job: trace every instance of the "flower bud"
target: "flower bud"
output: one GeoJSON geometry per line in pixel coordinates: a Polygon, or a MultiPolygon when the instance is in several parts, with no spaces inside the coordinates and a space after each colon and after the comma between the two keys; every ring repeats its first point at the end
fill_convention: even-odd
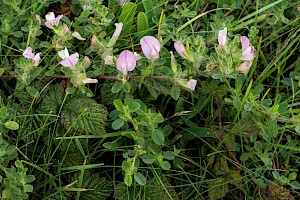
{"type": "Polygon", "coordinates": [[[53,24],[54,25],[57,26],[60,20],[63,16],[64,15],[58,15],[56,18],[53,12],[48,12],[50,13],[46,14],[45,18],[46,18],[45,26],[51,29],[52,29],[53,24]]]}
{"type": "Polygon", "coordinates": [[[174,43],[174,47],[178,54],[184,58],[187,58],[185,57],[186,51],[185,47],[181,41],[177,41],[174,43]]]}
{"type": "Polygon", "coordinates": [[[194,91],[197,84],[197,80],[193,79],[189,80],[185,85],[185,87],[193,91],[194,91]]]}
{"type": "Polygon", "coordinates": [[[109,65],[114,64],[113,57],[112,55],[107,55],[104,59],[104,63],[107,65],[109,65]]]}
{"type": "Polygon", "coordinates": [[[113,37],[117,38],[116,39],[116,41],[119,37],[122,30],[123,24],[122,22],[118,23],[115,23],[116,29],[113,35],[113,37]]]}
{"type": "Polygon", "coordinates": [[[237,69],[236,67],[236,72],[243,73],[247,73],[252,65],[252,62],[251,61],[248,61],[244,62],[241,64],[240,65],[237,69]]]}
{"type": "Polygon", "coordinates": [[[245,36],[243,36],[239,39],[241,39],[242,49],[242,55],[240,59],[240,60],[249,61],[253,60],[255,55],[255,51],[254,47],[250,44],[249,39],[245,36]]]}
{"type": "Polygon", "coordinates": [[[129,71],[133,71],[135,69],[136,63],[136,58],[132,52],[128,50],[125,50],[121,52],[117,61],[117,69],[123,73],[125,76],[129,71]]]}
{"type": "Polygon", "coordinates": [[[224,47],[227,42],[227,28],[225,27],[224,29],[219,31],[218,34],[218,41],[219,45],[218,48],[221,49],[224,47]]]}
{"type": "Polygon", "coordinates": [[[174,55],[172,51],[170,51],[171,61],[171,66],[173,73],[175,73],[176,75],[177,71],[177,65],[174,55]]]}
{"type": "Polygon", "coordinates": [[[149,59],[156,58],[154,59],[159,58],[159,54],[161,46],[159,42],[155,37],[151,36],[145,36],[141,38],[140,42],[142,49],[143,52],[145,56],[149,59]]]}
{"type": "Polygon", "coordinates": [[[78,39],[79,40],[83,40],[81,41],[87,40],[81,36],[78,32],[73,32],[72,35],[74,37],[78,39]]]}

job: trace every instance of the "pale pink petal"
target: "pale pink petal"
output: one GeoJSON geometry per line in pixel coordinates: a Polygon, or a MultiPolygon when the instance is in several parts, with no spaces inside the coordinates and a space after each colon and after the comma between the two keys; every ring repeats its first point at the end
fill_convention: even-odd
{"type": "Polygon", "coordinates": [[[189,80],[186,84],[185,87],[193,91],[194,91],[197,84],[197,80],[193,79],[189,80]]]}
{"type": "Polygon", "coordinates": [[[67,48],[65,46],[65,49],[60,51],[58,51],[58,54],[60,58],[64,59],[70,56],[69,55],[67,48]]]}
{"type": "Polygon", "coordinates": [[[50,12],[46,14],[45,17],[47,21],[50,21],[55,19],[55,15],[54,12],[50,12]]]}
{"type": "Polygon", "coordinates": [[[219,46],[224,46],[227,42],[227,28],[225,27],[224,29],[219,31],[218,34],[218,40],[219,46]]]}
{"type": "Polygon", "coordinates": [[[33,59],[34,58],[34,54],[32,52],[32,47],[28,46],[30,47],[27,47],[23,53],[23,55],[26,59],[27,58],[33,59]]]}
{"type": "Polygon", "coordinates": [[[117,61],[117,68],[118,70],[123,72],[126,75],[129,71],[133,71],[135,69],[136,63],[136,58],[132,52],[128,50],[125,50],[121,52],[117,61]]]}
{"type": "Polygon", "coordinates": [[[145,37],[141,38],[140,42],[142,49],[142,50],[144,54],[148,59],[155,58],[159,58],[160,44],[158,40],[155,37],[151,36],[143,36],[145,37]]]}
{"type": "Polygon", "coordinates": [[[40,53],[39,53],[35,55],[33,59],[34,63],[35,63],[34,66],[38,66],[39,64],[39,62],[41,58],[40,57],[40,53]]]}
{"type": "Polygon", "coordinates": [[[186,52],[185,47],[181,41],[177,41],[174,43],[174,47],[178,54],[184,58],[187,58],[185,56],[186,52]]]}
{"type": "Polygon", "coordinates": [[[236,67],[236,72],[243,73],[247,73],[252,65],[252,62],[251,61],[247,61],[243,63],[237,68],[236,67]]]}
{"type": "Polygon", "coordinates": [[[117,38],[115,39],[119,38],[120,34],[122,30],[123,24],[122,22],[118,23],[115,23],[116,29],[113,35],[113,37],[117,38]]]}
{"type": "Polygon", "coordinates": [[[57,26],[60,20],[63,16],[64,15],[58,15],[55,19],[55,16],[53,12],[48,13],[45,17],[46,19],[45,26],[46,26],[51,29],[52,29],[52,25],[56,25],[57,26]]]}
{"type": "Polygon", "coordinates": [[[252,46],[250,46],[242,52],[242,56],[241,56],[240,60],[250,61],[254,59],[255,55],[254,51],[254,47],[252,46]]]}
{"type": "Polygon", "coordinates": [[[79,54],[77,53],[75,53],[70,56],[61,61],[60,64],[65,67],[71,67],[76,65],[79,59],[79,54]]]}
{"type": "Polygon", "coordinates": [[[250,45],[250,43],[249,39],[245,36],[241,36],[240,38],[242,46],[242,51],[246,50],[250,45]]]}
{"type": "Polygon", "coordinates": [[[83,40],[81,41],[87,40],[81,36],[78,32],[75,32],[71,35],[74,37],[78,39],[79,40],[83,40]]]}

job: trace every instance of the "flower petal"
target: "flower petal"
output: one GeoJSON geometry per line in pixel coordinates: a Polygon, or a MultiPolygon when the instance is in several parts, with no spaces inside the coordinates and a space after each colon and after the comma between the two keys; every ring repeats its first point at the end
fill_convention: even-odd
{"type": "Polygon", "coordinates": [[[151,36],[143,36],[145,37],[141,38],[140,42],[142,49],[142,50],[144,54],[148,59],[155,58],[159,58],[159,53],[161,46],[159,42],[155,37],[151,36]]]}
{"type": "Polygon", "coordinates": [[[28,46],[30,47],[27,47],[23,53],[23,55],[26,59],[27,58],[33,59],[34,58],[34,54],[32,52],[32,47],[28,46]]]}
{"type": "Polygon", "coordinates": [[[185,85],[185,87],[193,91],[194,91],[197,84],[197,80],[193,79],[189,80],[185,85]]]}
{"type": "Polygon", "coordinates": [[[186,52],[185,47],[181,41],[177,41],[174,43],[174,47],[178,54],[184,58],[187,58],[185,56],[186,52]]]}
{"type": "Polygon", "coordinates": [[[250,42],[248,38],[245,36],[241,36],[240,38],[242,46],[242,51],[244,51],[250,46],[250,42]]]}

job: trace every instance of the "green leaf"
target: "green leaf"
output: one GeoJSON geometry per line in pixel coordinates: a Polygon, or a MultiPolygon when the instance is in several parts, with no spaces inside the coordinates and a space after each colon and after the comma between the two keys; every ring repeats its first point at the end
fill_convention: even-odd
{"type": "Polygon", "coordinates": [[[156,156],[151,154],[146,154],[142,156],[142,161],[147,164],[153,164],[155,162],[156,158],[156,156]]]}
{"type": "Polygon", "coordinates": [[[293,173],[289,174],[288,179],[291,180],[296,180],[297,176],[297,173],[295,172],[291,172],[293,173]]]}
{"type": "Polygon", "coordinates": [[[173,85],[171,89],[171,95],[174,100],[178,100],[178,99],[180,95],[180,87],[176,86],[178,85],[173,85]]]}
{"type": "Polygon", "coordinates": [[[23,186],[25,192],[32,192],[33,190],[33,186],[28,184],[27,184],[23,186]]]}
{"type": "Polygon", "coordinates": [[[136,13],[137,5],[133,3],[129,2],[127,3],[126,3],[122,9],[121,13],[118,19],[119,23],[121,22],[123,23],[123,27],[122,32],[121,34],[125,34],[132,33],[134,32],[133,25],[133,20],[136,13]]]}
{"type": "Polygon", "coordinates": [[[173,160],[175,157],[175,153],[171,151],[165,151],[167,152],[163,152],[163,155],[165,159],[169,160],[173,160]]]}
{"type": "Polygon", "coordinates": [[[169,162],[167,161],[162,161],[160,164],[161,168],[165,170],[170,170],[171,166],[169,162]]]}
{"type": "Polygon", "coordinates": [[[140,109],[141,105],[136,101],[132,101],[134,102],[130,102],[128,105],[130,113],[131,112],[135,112],[140,109]]]}
{"type": "Polygon", "coordinates": [[[4,122],[6,123],[4,124],[6,128],[13,130],[15,130],[19,129],[19,126],[17,122],[13,121],[6,121],[8,122],[4,122]]]}
{"type": "Polygon", "coordinates": [[[10,190],[8,189],[4,189],[2,192],[2,198],[7,199],[11,199],[11,197],[12,195],[10,190]]]}
{"type": "Polygon", "coordinates": [[[103,148],[104,147],[108,149],[116,149],[120,147],[120,143],[121,144],[119,139],[117,139],[111,142],[107,142],[103,144],[103,148]]]}
{"type": "Polygon", "coordinates": [[[132,182],[132,176],[130,175],[125,175],[124,180],[124,182],[128,187],[131,186],[132,182]]]}
{"type": "Polygon", "coordinates": [[[289,185],[294,189],[295,189],[299,190],[300,188],[300,183],[297,181],[291,181],[289,185]]]}
{"type": "Polygon", "coordinates": [[[119,118],[115,120],[112,124],[112,128],[115,130],[117,130],[121,128],[124,124],[124,120],[123,120],[119,118]]]}
{"type": "Polygon", "coordinates": [[[80,131],[86,133],[91,133],[97,135],[105,133],[105,124],[107,117],[108,113],[106,107],[98,103],[94,100],[90,98],[84,97],[77,98],[73,98],[66,102],[66,105],[65,105],[61,115],[61,120],[64,125],[66,129],[70,127],[74,130],[80,131]]]}
{"type": "Polygon", "coordinates": [[[141,38],[147,34],[149,26],[148,24],[148,20],[146,14],[143,12],[139,12],[137,18],[137,30],[139,38],[141,38]]]}
{"type": "Polygon", "coordinates": [[[123,85],[123,91],[127,93],[129,93],[131,88],[131,86],[129,82],[125,82],[123,85]]]}
{"type": "Polygon", "coordinates": [[[5,71],[5,68],[0,68],[0,76],[2,76],[5,71]]]}
{"type": "Polygon", "coordinates": [[[38,90],[33,87],[28,86],[27,88],[26,86],[26,90],[31,97],[35,97],[38,98],[39,97],[39,93],[38,90]]]}
{"type": "Polygon", "coordinates": [[[121,82],[117,82],[113,84],[112,89],[111,88],[112,93],[116,93],[120,92],[123,88],[123,83],[121,82]]]}
{"type": "Polygon", "coordinates": [[[39,45],[44,48],[51,48],[52,44],[49,42],[47,42],[43,41],[45,42],[40,42],[39,45]]]}
{"type": "Polygon", "coordinates": [[[279,180],[280,178],[280,174],[276,171],[272,171],[272,174],[275,179],[279,180]]]}
{"type": "Polygon", "coordinates": [[[140,185],[145,185],[146,183],[146,177],[142,174],[138,172],[139,173],[134,174],[134,178],[136,182],[140,185]]]}
{"type": "Polygon", "coordinates": [[[113,100],[115,101],[113,102],[115,107],[117,110],[122,112],[124,110],[124,106],[121,100],[119,99],[115,99],[117,100],[113,100]]]}
{"type": "Polygon", "coordinates": [[[158,129],[154,129],[151,135],[152,138],[155,143],[155,144],[159,145],[163,145],[165,141],[165,138],[163,132],[158,129]]]}
{"type": "Polygon", "coordinates": [[[33,175],[26,175],[25,179],[26,183],[30,183],[34,181],[35,180],[35,176],[33,175]]]}
{"type": "Polygon", "coordinates": [[[142,1],[144,8],[145,12],[147,15],[148,21],[150,25],[154,24],[152,23],[152,19],[154,16],[154,12],[153,1],[151,0],[142,0],[142,1]]]}
{"type": "Polygon", "coordinates": [[[14,33],[13,31],[13,36],[18,37],[16,38],[21,38],[23,36],[23,32],[21,31],[15,31],[14,33]]]}

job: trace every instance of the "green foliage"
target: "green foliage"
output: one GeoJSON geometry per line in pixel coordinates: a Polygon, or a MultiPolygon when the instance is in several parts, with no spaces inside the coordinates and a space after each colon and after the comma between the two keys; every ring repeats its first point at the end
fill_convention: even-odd
{"type": "Polygon", "coordinates": [[[61,120],[65,127],[65,129],[69,127],[79,132],[95,134],[96,135],[105,133],[105,124],[106,118],[108,114],[106,108],[92,99],[84,97],[79,98],[75,98],[68,101],[64,107],[62,111],[61,120]]]}
{"type": "MultiPolygon", "coordinates": [[[[90,173],[89,172],[84,175],[82,182],[81,188],[83,188],[87,190],[85,191],[80,193],[80,199],[85,200],[90,200],[88,199],[95,200],[104,200],[108,198],[112,194],[113,190],[111,181],[107,181],[105,178],[101,177],[100,178],[98,174],[90,173]]],[[[80,174],[76,173],[72,178],[73,182],[74,181],[78,180],[80,174]]],[[[75,187],[79,186],[77,182],[74,186],[75,187]]]]}
{"type": "Polygon", "coordinates": [[[2,191],[2,198],[5,199],[14,199],[18,200],[23,199],[28,199],[30,195],[26,194],[29,193],[33,191],[33,186],[27,183],[32,183],[35,179],[33,175],[26,175],[27,169],[23,165],[21,161],[17,160],[15,163],[16,169],[13,165],[11,168],[5,168],[4,171],[6,176],[3,180],[4,185],[4,189],[2,191]]]}
{"type": "Polygon", "coordinates": [[[165,179],[167,178],[163,178],[162,185],[156,179],[152,178],[152,179],[148,180],[146,185],[144,186],[136,186],[128,187],[123,183],[119,183],[115,188],[114,195],[117,200],[123,200],[132,199],[137,197],[141,198],[145,197],[150,200],[164,199],[168,199],[173,198],[171,199],[177,200],[179,199],[178,195],[175,191],[171,184],[165,179]]]}
{"type": "Polygon", "coordinates": [[[300,39],[299,30],[299,2],[295,0],[269,0],[253,1],[231,0],[189,0],[185,1],[139,0],[117,5],[118,1],[76,0],[70,1],[64,0],[40,1],[2,0],[0,4],[0,80],[0,183],[1,199],[112,199],[169,199],[297,199],[299,195],[299,137],[300,129],[299,100],[300,88],[299,80],[300,64],[298,47],[300,39]],[[158,58],[147,59],[139,40],[144,36],[153,36],[159,40],[160,46],[150,51],[152,55],[159,54],[158,58]],[[118,62],[123,49],[138,53],[134,70],[127,73],[120,72],[118,68],[132,68],[135,63],[131,58],[131,64],[118,62]],[[253,60],[242,58],[245,51],[241,44],[241,36],[247,36],[255,52],[253,60]],[[45,26],[45,15],[49,12],[63,16],[59,22],[51,24],[50,28],[45,26]],[[73,62],[78,58],[71,57],[75,52],[79,56],[77,65],[65,67],[60,64],[62,60],[73,62]],[[41,59],[36,64],[30,52],[23,52],[28,47],[32,47],[34,53],[40,53],[41,59]],[[219,34],[227,27],[226,44],[219,45],[219,34]],[[123,22],[123,29],[117,37],[115,22],[123,22]],[[240,70],[244,63],[252,65],[245,71],[240,70]],[[174,46],[174,42],[181,42],[180,50],[174,46]],[[70,55],[61,56],[66,47],[70,55]],[[194,90],[190,80],[198,83],[194,90]]]}

